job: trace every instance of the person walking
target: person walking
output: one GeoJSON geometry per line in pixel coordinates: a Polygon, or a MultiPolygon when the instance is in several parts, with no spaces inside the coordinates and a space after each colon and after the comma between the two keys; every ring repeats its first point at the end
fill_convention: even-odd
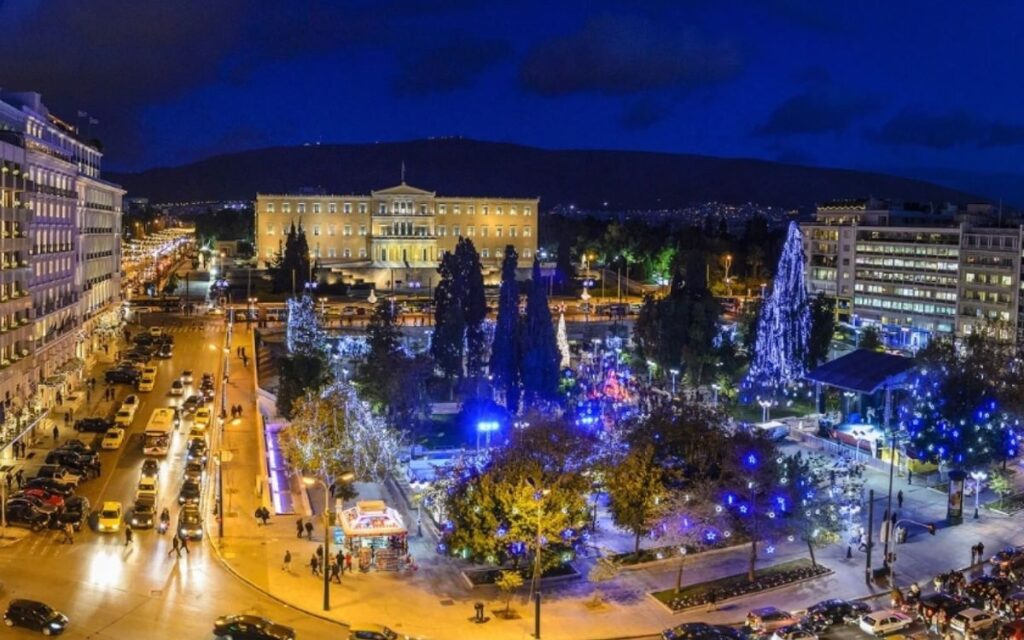
{"type": "Polygon", "coordinates": [[[73,525],[69,522],[64,524],[62,530],[64,538],[63,537],[62,543],[74,544],[73,525]]]}
{"type": "MultiPolygon", "coordinates": [[[[52,435],[54,443],[56,443],[59,438],[59,429],[55,424],[52,430],[52,435]]],[[[65,414],[65,422],[66,420],[67,414],[65,414]]]]}
{"type": "Polygon", "coordinates": [[[268,508],[264,506],[261,508],[261,512],[260,517],[262,521],[264,526],[266,526],[270,517],[270,513],[268,508]]]}
{"type": "Polygon", "coordinates": [[[307,539],[311,541],[311,538],[314,527],[311,521],[307,521],[304,526],[307,535],[307,539]]]}
{"type": "Polygon", "coordinates": [[[15,474],[16,485],[18,489],[21,489],[23,485],[24,479],[23,480],[24,473],[23,469],[19,468],[15,474]]]}
{"type": "Polygon", "coordinates": [[[9,471],[5,473],[5,480],[8,496],[12,490],[12,486],[14,478],[13,473],[9,471]]]}
{"type": "Polygon", "coordinates": [[[171,553],[175,553],[178,558],[182,557],[181,556],[180,551],[180,542],[178,535],[172,536],[172,547],[170,551],[169,551],[167,555],[171,555],[171,553]]]}
{"type": "Polygon", "coordinates": [[[129,546],[133,541],[133,532],[130,525],[125,524],[125,546],[129,546]]]}
{"type": "Polygon", "coordinates": [[[261,526],[262,514],[262,507],[257,507],[254,513],[254,517],[256,521],[257,526],[261,526]]]}
{"type": "Polygon", "coordinates": [[[345,570],[351,574],[353,570],[352,563],[352,555],[350,552],[346,552],[345,557],[345,570]]]}
{"type": "Polygon", "coordinates": [[[978,562],[982,562],[984,554],[984,545],[980,540],[977,545],[977,553],[978,559],[977,557],[978,562]]]}
{"type": "Polygon", "coordinates": [[[902,509],[903,507],[904,495],[902,490],[899,490],[897,494],[897,498],[898,508],[902,509]]]}
{"type": "Polygon", "coordinates": [[[340,565],[336,562],[330,564],[331,580],[337,583],[337,584],[341,584],[340,573],[340,565]]]}
{"type": "Polygon", "coordinates": [[[181,536],[181,541],[180,545],[182,550],[187,554],[190,555],[190,550],[189,546],[188,541],[189,540],[187,536],[181,536]]]}
{"type": "Polygon", "coordinates": [[[291,567],[292,557],[289,550],[286,550],[284,556],[282,566],[282,571],[289,572],[291,571],[291,567]]]}
{"type": "Polygon", "coordinates": [[[303,534],[304,527],[302,518],[301,517],[296,520],[297,538],[301,539],[303,534]]]}
{"type": "Polygon", "coordinates": [[[315,553],[311,555],[309,564],[311,568],[312,574],[315,577],[320,575],[320,569],[319,571],[320,564],[315,553]]]}

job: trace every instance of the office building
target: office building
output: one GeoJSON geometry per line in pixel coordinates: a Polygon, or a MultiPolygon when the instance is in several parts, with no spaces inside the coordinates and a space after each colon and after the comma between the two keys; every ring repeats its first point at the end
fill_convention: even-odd
{"type": "Polygon", "coordinates": [[[373,282],[382,287],[428,286],[431,279],[436,282],[436,267],[443,252],[453,250],[460,236],[472,240],[480,255],[485,273],[492,276],[498,272],[506,245],[515,246],[523,266],[529,266],[536,253],[538,199],[443,196],[403,183],[395,187],[373,191],[368,195],[285,194],[257,194],[255,209],[256,250],[261,266],[269,266],[283,250],[284,241],[291,225],[300,226],[305,232],[312,259],[324,269],[347,282],[373,282]]]}

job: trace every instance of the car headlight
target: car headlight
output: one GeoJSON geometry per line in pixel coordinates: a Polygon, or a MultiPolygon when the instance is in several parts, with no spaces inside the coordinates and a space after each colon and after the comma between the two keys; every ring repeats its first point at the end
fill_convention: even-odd
{"type": "Polygon", "coordinates": [[[51,622],[49,626],[52,628],[56,629],[61,627],[61,624],[58,622],[51,622]]]}

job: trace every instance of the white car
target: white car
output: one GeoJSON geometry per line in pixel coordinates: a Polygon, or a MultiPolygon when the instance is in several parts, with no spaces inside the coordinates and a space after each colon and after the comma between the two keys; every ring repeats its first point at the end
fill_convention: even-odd
{"type": "Polygon", "coordinates": [[[859,626],[865,632],[872,635],[881,636],[900,631],[912,625],[913,619],[909,616],[899,611],[893,610],[881,610],[866,614],[860,619],[859,626]]]}
{"type": "Polygon", "coordinates": [[[101,448],[105,450],[114,450],[119,448],[123,443],[125,436],[125,429],[118,427],[112,427],[105,433],[101,441],[101,448]]]}
{"type": "Polygon", "coordinates": [[[126,396],[121,405],[120,409],[129,409],[133,411],[133,414],[138,409],[140,405],[140,401],[138,396],[134,394],[129,394],[131,395],[126,396]]]}
{"type": "Polygon", "coordinates": [[[192,384],[194,379],[193,376],[193,372],[190,370],[186,370],[181,373],[180,379],[182,383],[187,385],[192,384]]]}
{"type": "Polygon", "coordinates": [[[962,634],[969,630],[974,633],[988,629],[996,623],[997,619],[993,614],[974,608],[968,608],[956,614],[951,621],[951,627],[962,634]]]}
{"type": "Polygon", "coordinates": [[[211,420],[212,414],[210,408],[206,407],[202,407],[196,411],[194,415],[193,423],[195,427],[200,427],[204,428],[208,426],[211,420]]]}
{"type": "Polygon", "coordinates": [[[133,421],[134,415],[134,411],[122,408],[116,413],[114,420],[115,425],[126,427],[130,427],[133,421]]]}
{"type": "Polygon", "coordinates": [[[777,630],[771,635],[771,640],[819,640],[819,636],[815,632],[808,628],[798,625],[791,625],[793,626],[784,627],[777,630]]]}
{"type": "Polygon", "coordinates": [[[158,490],[157,478],[152,476],[142,476],[138,484],[136,494],[136,498],[146,496],[150,496],[155,500],[158,490]]]}
{"type": "Polygon", "coordinates": [[[158,327],[150,327],[149,331],[149,335],[156,337],[160,337],[163,333],[162,328],[158,327]]]}
{"type": "Polygon", "coordinates": [[[138,390],[141,392],[149,392],[153,390],[155,386],[155,375],[148,376],[144,375],[140,380],[138,384],[138,390]]]}
{"type": "Polygon", "coordinates": [[[185,387],[183,383],[179,380],[174,380],[171,385],[170,390],[170,394],[173,396],[184,396],[185,387]]]}

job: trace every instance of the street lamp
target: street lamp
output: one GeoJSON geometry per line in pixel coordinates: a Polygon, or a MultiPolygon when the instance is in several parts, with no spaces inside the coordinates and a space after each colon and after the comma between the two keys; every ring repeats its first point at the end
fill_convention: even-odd
{"type": "Polygon", "coordinates": [[[767,423],[769,420],[770,412],[770,408],[773,404],[772,400],[758,400],[758,404],[762,407],[762,422],[767,423]]]}
{"type": "Polygon", "coordinates": [[[589,312],[590,308],[589,301],[591,297],[589,293],[589,286],[592,285],[592,281],[586,279],[583,283],[583,290],[580,297],[583,304],[583,308],[585,316],[585,322],[589,322],[589,312]]]}
{"type": "Polygon", "coordinates": [[[986,480],[988,476],[985,471],[978,470],[970,472],[971,477],[975,482],[975,500],[974,519],[979,519],[979,509],[980,489],[981,483],[986,480]]]}
{"type": "Polygon", "coordinates": [[[672,380],[671,379],[672,389],[672,395],[675,396],[676,394],[676,379],[679,374],[679,370],[674,368],[669,370],[672,380]]]}
{"type": "Polygon", "coordinates": [[[729,254],[725,254],[725,283],[727,287],[728,295],[732,296],[731,295],[731,290],[730,277],[729,277],[732,261],[732,256],[729,254]]]}
{"type": "Polygon", "coordinates": [[[537,640],[541,639],[540,620],[540,611],[541,603],[539,587],[541,574],[542,519],[544,498],[551,493],[549,489],[540,487],[539,483],[532,478],[527,478],[527,482],[535,491],[535,498],[537,505],[537,523],[535,562],[533,579],[531,583],[531,592],[535,605],[535,631],[534,636],[537,640]]]}
{"type": "MultiPolygon", "coordinates": [[[[330,526],[331,522],[330,507],[331,490],[334,484],[328,486],[321,478],[303,477],[303,481],[306,486],[320,485],[324,492],[324,499],[323,518],[325,539],[324,540],[323,569],[324,584],[323,599],[323,611],[330,611],[330,573],[329,569],[330,547],[330,526]]],[[[340,476],[339,481],[350,482],[355,476],[349,472],[340,476]]]]}
{"type": "Polygon", "coordinates": [[[648,385],[652,387],[652,375],[653,371],[656,367],[656,363],[651,360],[647,360],[646,362],[648,369],[648,385]]]}
{"type": "Polygon", "coordinates": [[[497,421],[490,420],[486,421],[480,421],[477,425],[477,452],[479,455],[481,434],[484,434],[486,439],[486,447],[489,448],[491,443],[491,434],[498,431],[500,429],[500,425],[497,421]]]}
{"type": "Polygon", "coordinates": [[[717,383],[713,383],[711,386],[713,393],[713,406],[717,408],[718,400],[718,394],[721,388],[721,385],[717,383]]]}

